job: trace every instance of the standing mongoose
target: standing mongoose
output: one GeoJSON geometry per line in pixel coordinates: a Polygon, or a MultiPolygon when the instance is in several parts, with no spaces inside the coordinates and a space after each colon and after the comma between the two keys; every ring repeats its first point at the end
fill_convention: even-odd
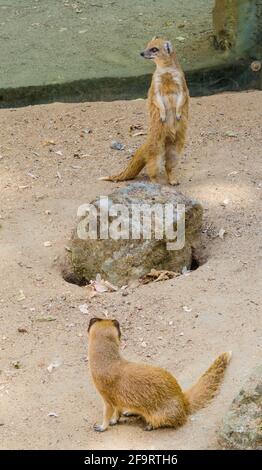
{"type": "Polygon", "coordinates": [[[122,413],[126,412],[142,416],[147,424],[146,430],[155,429],[161,427],[176,427],[185,423],[188,415],[206,405],[214,396],[222,380],[227,365],[232,353],[222,353],[211,366],[189,390],[183,391],[173,376],[167,371],[159,367],[146,364],[130,362],[121,357],[119,350],[121,333],[119,324],[117,320],[104,320],[97,318],[92,318],[88,327],[89,336],[89,363],[93,381],[104,402],[103,424],[94,426],[94,430],[101,432],[106,430],[109,425],[115,425],[119,420],[122,413]]]}
{"type": "Polygon", "coordinates": [[[171,42],[160,38],[153,38],[148,44],[146,48],[141,54],[145,59],[149,59],[154,61],[156,65],[148,95],[148,100],[150,120],[148,135],[145,143],[137,150],[128,166],[124,171],[117,175],[102,177],[102,180],[116,181],[133,180],[146,165],[149,177],[152,182],[156,182],[158,171],[164,161],[168,182],[173,185],[178,183],[175,167],[177,158],[183,150],[185,143],[185,138],[188,122],[188,114],[189,94],[184,74],[181,68],[171,42]]]}

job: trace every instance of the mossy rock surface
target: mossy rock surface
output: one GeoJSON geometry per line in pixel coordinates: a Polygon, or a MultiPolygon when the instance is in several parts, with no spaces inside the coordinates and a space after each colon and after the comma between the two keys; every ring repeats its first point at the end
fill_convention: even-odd
{"type": "MultiPolygon", "coordinates": [[[[125,285],[131,280],[140,278],[150,272],[152,268],[159,269],[165,269],[180,272],[185,266],[189,269],[192,263],[193,250],[198,243],[202,222],[202,206],[197,202],[186,197],[171,187],[148,183],[134,183],[115,191],[107,197],[109,210],[116,204],[126,207],[127,213],[122,216],[122,227],[129,225],[128,234],[131,235],[131,220],[133,228],[136,223],[131,215],[134,206],[145,204],[151,208],[156,207],[156,203],[164,209],[168,203],[174,206],[174,230],[177,230],[177,204],[183,204],[185,208],[185,243],[179,250],[168,250],[167,245],[170,240],[164,224],[163,239],[155,239],[155,220],[162,219],[152,217],[151,232],[151,239],[134,239],[130,237],[126,239],[93,239],[88,234],[86,239],[79,238],[79,226],[74,230],[70,244],[70,251],[67,256],[63,270],[63,275],[66,280],[79,284],[84,284],[95,278],[98,273],[106,280],[119,286],[125,285]]],[[[96,208],[98,215],[96,227],[99,236],[100,230],[100,197],[91,203],[96,208]]],[[[82,227],[88,227],[87,218],[83,217],[80,221],[82,227]]],[[[109,225],[117,219],[113,216],[109,216],[109,225]]]]}
{"type": "Polygon", "coordinates": [[[225,448],[240,450],[262,450],[262,365],[253,371],[250,377],[237,396],[233,401],[223,421],[223,425],[219,435],[220,444],[225,448]]]}

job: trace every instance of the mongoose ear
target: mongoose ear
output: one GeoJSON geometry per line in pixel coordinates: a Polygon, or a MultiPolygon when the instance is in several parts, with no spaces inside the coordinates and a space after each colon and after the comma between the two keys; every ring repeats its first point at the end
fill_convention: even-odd
{"type": "Polygon", "coordinates": [[[164,44],[164,47],[168,54],[171,54],[173,51],[173,47],[171,42],[170,41],[166,41],[164,44]]]}
{"type": "Polygon", "coordinates": [[[95,317],[90,320],[88,328],[88,332],[89,332],[93,324],[97,322],[98,321],[102,321],[102,319],[95,317]]]}
{"type": "Polygon", "coordinates": [[[120,325],[118,321],[116,320],[112,320],[112,321],[118,332],[119,338],[119,339],[121,338],[121,334],[120,325]]]}

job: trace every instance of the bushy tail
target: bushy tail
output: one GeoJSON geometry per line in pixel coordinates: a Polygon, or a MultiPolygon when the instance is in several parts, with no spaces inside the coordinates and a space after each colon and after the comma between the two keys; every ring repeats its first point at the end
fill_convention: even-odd
{"type": "Polygon", "coordinates": [[[232,352],[228,352],[220,355],[213,363],[210,367],[200,378],[197,383],[188,390],[183,393],[189,402],[189,412],[192,413],[198,410],[206,405],[215,395],[220,385],[224,375],[225,370],[231,358],[232,352]]]}
{"type": "Polygon", "coordinates": [[[144,143],[138,150],[137,150],[132,159],[127,167],[124,171],[117,175],[101,177],[100,180],[113,181],[122,181],[134,179],[140,172],[144,167],[146,163],[145,152],[146,148],[144,143]]]}

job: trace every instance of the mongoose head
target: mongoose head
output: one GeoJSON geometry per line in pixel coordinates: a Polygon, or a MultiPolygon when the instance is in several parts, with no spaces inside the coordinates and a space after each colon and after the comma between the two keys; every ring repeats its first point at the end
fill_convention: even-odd
{"type": "Polygon", "coordinates": [[[164,62],[169,60],[171,55],[173,52],[173,47],[170,41],[167,40],[162,38],[154,37],[147,45],[144,51],[139,54],[146,59],[148,59],[153,60],[156,64],[164,62]]]}
{"type": "Polygon", "coordinates": [[[88,329],[88,333],[90,338],[91,339],[98,336],[98,335],[102,337],[114,340],[118,345],[120,342],[121,334],[120,325],[118,321],[113,319],[114,320],[96,318],[92,318],[90,321],[88,329]]]}

